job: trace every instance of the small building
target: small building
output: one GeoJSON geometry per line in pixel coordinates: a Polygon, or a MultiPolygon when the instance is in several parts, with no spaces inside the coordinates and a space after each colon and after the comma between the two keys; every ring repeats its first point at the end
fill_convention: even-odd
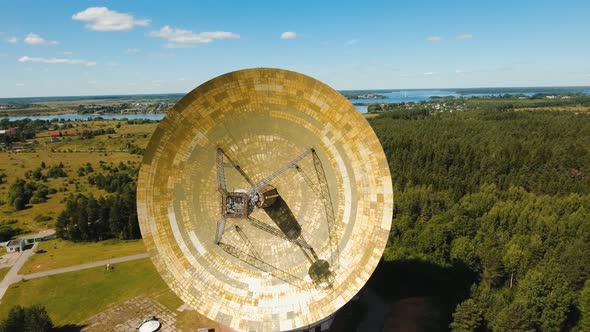
{"type": "Polygon", "coordinates": [[[49,134],[49,136],[53,138],[54,137],[61,137],[62,135],[63,134],[59,131],[51,131],[49,134]]]}
{"type": "Polygon", "coordinates": [[[7,252],[20,252],[24,251],[25,247],[26,244],[24,239],[15,239],[17,240],[13,240],[9,241],[6,247],[7,248],[7,252]]]}
{"type": "Polygon", "coordinates": [[[16,134],[17,130],[17,128],[15,127],[10,127],[12,128],[2,129],[0,131],[0,135],[9,135],[16,134]]]}

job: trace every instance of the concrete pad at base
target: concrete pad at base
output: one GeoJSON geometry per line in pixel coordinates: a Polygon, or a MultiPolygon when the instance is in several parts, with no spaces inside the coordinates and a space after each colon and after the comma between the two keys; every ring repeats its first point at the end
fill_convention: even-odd
{"type": "Polygon", "coordinates": [[[16,262],[22,253],[20,252],[10,252],[12,253],[8,253],[4,254],[6,255],[0,256],[0,269],[5,268],[12,267],[16,262]]]}
{"type": "Polygon", "coordinates": [[[108,331],[119,332],[136,331],[139,324],[147,318],[151,316],[155,316],[161,324],[161,331],[177,331],[176,324],[176,314],[168,309],[158,302],[144,296],[140,296],[131,299],[102,312],[79,325],[83,326],[81,331],[90,332],[99,332],[108,331]]]}

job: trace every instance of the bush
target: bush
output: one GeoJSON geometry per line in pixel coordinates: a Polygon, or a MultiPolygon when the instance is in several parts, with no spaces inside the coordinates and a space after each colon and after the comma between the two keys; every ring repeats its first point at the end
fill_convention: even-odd
{"type": "Polygon", "coordinates": [[[9,190],[8,199],[8,203],[13,206],[16,210],[20,210],[24,209],[24,207],[28,202],[32,196],[35,188],[33,184],[21,179],[17,179],[11,186],[9,190]]]}
{"type": "Polygon", "coordinates": [[[18,197],[13,200],[13,205],[14,209],[18,211],[23,210],[26,206],[26,204],[23,199],[24,198],[18,197]]]}
{"type": "Polygon", "coordinates": [[[38,204],[46,202],[46,199],[45,199],[41,197],[40,197],[35,196],[31,198],[29,202],[31,204],[38,204]]]}
{"type": "Polygon", "coordinates": [[[48,177],[53,178],[67,177],[67,175],[63,168],[63,165],[62,167],[58,166],[53,166],[48,170],[47,175],[48,177]]]}
{"type": "Polygon", "coordinates": [[[0,227],[0,242],[4,242],[12,239],[23,232],[23,230],[17,227],[12,226],[9,224],[3,223],[0,227]]]}
{"type": "Polygon", "coordinates": [[[52,220],[52,217],[51,217],[47,215],[38,215],[34,217],[34,221],[39,222],[43,222],[52,220]]]}

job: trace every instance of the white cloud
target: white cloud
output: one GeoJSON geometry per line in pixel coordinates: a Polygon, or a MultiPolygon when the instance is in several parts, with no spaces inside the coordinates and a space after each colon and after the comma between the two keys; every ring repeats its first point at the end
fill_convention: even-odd
{"type": "Polygon", "coordinates": [[[513,70],[514,68],[510,65],[500,65],[502,66],[497,66],[495,69],[495,71],[502,72],[508,72],[513,70]]]}
{"type": "Polygon", "coordinates": [[[46,40],[39,35],[34,33],[30,33],[23,39],[26,44],[35,46],[42,45],[55,45],[59,43],[56,41],[50,41],[46,40]]]}
{"type": "Polygon", "coordinates": [[[18,38],[16,37],[9,37],[11,38],[7,38],[6,41],[9,43],[14,44],[18,42],[18,38]]]}
{"type": "Polygon", "coordinates": [[[357,39],[350,39],[352,40],[348,40],[346,44],[349,45],[354,45],[358,43],[360,41],[357,39]]]}
{"type": "Polygon", "coordinates": [[[168,26],[164,26],[159,30],[150,32],[147,36],[162,38],[169,42],[163,46],[169,48],[187,47],[194,44],[203,44],[212,42],[216,40],[233,39],[240,39],[239,35],[231,32],[219,31],[207,32],[193,33],[193,31],[174,28],[168,26]]]}
{"type": "Polygon", "coordinates": [[[26,85],[23,83],[16,83],[15,86],[20,87],[22,87],[26,85]]]}
{"type": "Polygon", "coordinates": [[[72,64],[88,66],[92,66],[96,65],[96,62],[76,59],[54,58],[31,57],[27,56],[23,56],[17,60],[20,62],[27,63],[29,62],[34,63],[58,64],[72,64]]]}
{"type": "Polygon", "coordinates": [[[146,57],[151,58],[166,58],[175,57],[175,54],[173,53],[162,53],[154,52],[150,52],[146,54],[146,57]]]}
{"type": "Polygon", "coordinates": [[[125,54],[133,54],[140,53],[141,51],[140,49],[136,48],[129,48],[124,51],[125,54]]]}
{"type": "Polygon", "coordinates": [[[422,75],[427,76],[431,76],[437,74],[434,72],[426,72],[422,75]]]}
{"type": "Polygon", "coordinates": [[[71,55],[74,53],[70,51],[62,51],[64,52],[60,52],[57,54],[67,55],[71,55]]]}
{"type": "Polygon", "coordinates": [[[90,7],[72,16],[73,20],[88,22],[86,25],[87,28],[94,31],[126,31],[131,29],[136,26],[148,26],[151,20],[147,19],[136,19],[131,14],[121,13],[108,9],[107,7],[90,7]]]}
{"type": "Polygon", "coordinates": [[[467,74],[471,74],[475,72],[478,72],[476,71],[470,70],[456,69],[455,71],[455,75],[456,74],[460,76],[463,76],[467,74]]]}
{"type": "Polygon", "coordinates": [[[439,42],[443,40],[443,38],[439,36],[431,36],[426,39],[429,42],[439,42]]]}
{"type": "Polygon", "coordinates": [[[460,40],[471,39],[473,38],[473,35],[471,34],[461,34],[456,37],[456,39],[460,40]]]}
{"type": "Polygon", "coordinates": [[[298,34],[296,32],[288,31],[287,32],[283,32],[280,37],[282,39],[286,40],[290,39],[294,39],[298,37],[298,34]]]}
{"type": "Polygon", "coordinates": [[[87,83],[92,85],[97,84],[97,81],[95,80],[90,80],[88,81],[87,82],[87,83]]]}

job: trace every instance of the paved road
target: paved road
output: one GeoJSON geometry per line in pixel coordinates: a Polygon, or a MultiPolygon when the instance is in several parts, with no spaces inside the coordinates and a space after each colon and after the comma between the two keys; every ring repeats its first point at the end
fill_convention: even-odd
{"type": "Polygon", "coordinates": [[[82,270],[102,266],[104,266],[109,263],[112,264],[125,262],[149,257],[148,253],[143,253],[134,255],[116,258],[77,265],[68,267],[39,272],[20,276],[21,277],[27,280],[48,276],[64,273],[82,270]]]}
{"type": "Polygon", "coordinates": [[[21,281],[23,278],[28,280],[48,276],[64,273],[82,270],[106,265],[108,263],[112,264],[125,262],[150,257],[147,253],[138,254],[134,255],[87,263],[68,267],[55,269],[26,275],[18,275],[17,273],[34,251],[38,243],[35,243],[32,248],[23,252],[21,256],[5,277],[0,283],[0,303],[6,291],[11,284],[21,281]]]}
{"type": "Polygon", "coordinates": [[[34,243],[31,248],[22,252],[16,262],[11,268],[9,272],[5,275],[4,279],[0,283],[0,303],[6,291],[11,284],[20,281],[22,277],[17,274],[18,272],[28,259],[33,253],[36,248],[38,243],[34,243]]]}

